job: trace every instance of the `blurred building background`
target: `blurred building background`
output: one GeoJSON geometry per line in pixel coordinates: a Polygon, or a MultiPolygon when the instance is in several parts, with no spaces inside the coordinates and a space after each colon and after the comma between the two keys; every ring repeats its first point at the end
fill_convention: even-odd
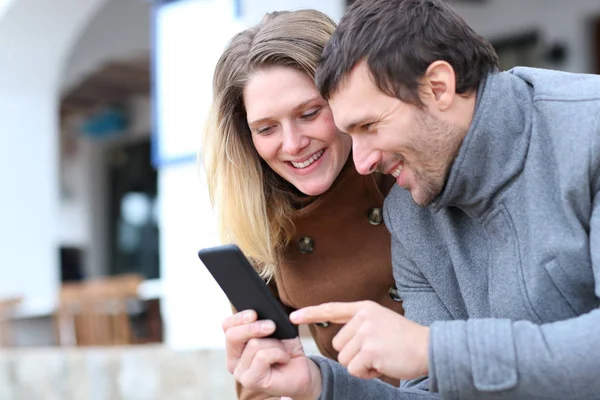
{"type": "MultiPolygon", "coordinates": [[[[225,370],[221,321],[230,311],[227,301],[197,259],[196,250],[218,243],[206,192],[196,160],[202,126],[210,97],[211,74],[217,56],[233,33],[258,21],[266,11],[316,7],[338,20],[349,3],[343,0],[0,0],[0,265],[0,400],[25,399],[234,399],[232,379],[225,370]],[[88,300],[103,301],[106,317],[92,309],[88,300]]],[[[593,0],[455,0],[450,3],[497,48],[503,70],[519,64],[577,72],[600,73],[600,2],[593,0]]]]}

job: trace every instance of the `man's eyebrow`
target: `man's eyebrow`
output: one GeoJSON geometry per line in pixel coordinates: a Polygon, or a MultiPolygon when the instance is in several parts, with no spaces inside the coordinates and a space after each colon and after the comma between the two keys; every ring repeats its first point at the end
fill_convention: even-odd
{"type": "Polygon", "coordinates": [[[343,127],[343,131],[348,133],[353,131],[356,127],[358,125],[359,125],[363,124],[366,118],[360,118],[354,120],[345,126],[343,127]]]}

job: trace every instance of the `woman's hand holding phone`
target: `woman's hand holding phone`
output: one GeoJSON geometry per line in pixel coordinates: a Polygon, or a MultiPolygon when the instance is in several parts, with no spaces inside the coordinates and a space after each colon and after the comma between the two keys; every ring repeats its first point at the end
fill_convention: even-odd
{"type": "Polygon", "coordinates": [[[226,339],[227,368],[235,377],[240,384],[249,389],[267,393],[274,396],[288,396],[297,399],[315,399],[319,396],[321,389],[321,377],[319,368],[305,354],[299,338],[280,340],[266,337],[272,334],[275,330],[275,325],[272,321],[266,320],[257,321],[257,314],[251,310],[246,310],[235,314],[225,319],[222,324],[226,339]]]}

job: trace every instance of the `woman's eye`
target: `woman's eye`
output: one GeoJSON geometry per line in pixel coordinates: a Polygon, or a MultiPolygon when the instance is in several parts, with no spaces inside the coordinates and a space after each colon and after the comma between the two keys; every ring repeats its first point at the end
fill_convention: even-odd
{"type": "Polygon", "coordinates": [[[272,127],[270,126],[266,126],[268,127],[263,127],[256,129],[256,134],[261,135],[267,134],[271,131],[272,127]]]}
{"type": "Polygon", "coordinates": [[[302,114],[302,119],[306,119],[309,120],[316,117],[319,114],[320,110],[321,109],[315,109],[308,112],[302,114]]]}

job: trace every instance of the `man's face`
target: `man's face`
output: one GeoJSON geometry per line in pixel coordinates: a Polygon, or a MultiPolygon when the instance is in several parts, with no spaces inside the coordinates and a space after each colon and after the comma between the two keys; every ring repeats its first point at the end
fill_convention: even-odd
{"type": "Polygon", "coordinates": [[[426,99],[422,108],[403,102],[380,91],[373,82],[366,62],[361,61],[354,68],[333,95],[329,101],[337,127],[352,136],[353,156],[358,173],[368,174],[376,170],[396,177],[397,184],[410,192],[415,203],[423,207],[429,205],[439,194],[443,188],[450,167],[457,153],[466,129],[456,126],[434,114],[426,99]]]}

